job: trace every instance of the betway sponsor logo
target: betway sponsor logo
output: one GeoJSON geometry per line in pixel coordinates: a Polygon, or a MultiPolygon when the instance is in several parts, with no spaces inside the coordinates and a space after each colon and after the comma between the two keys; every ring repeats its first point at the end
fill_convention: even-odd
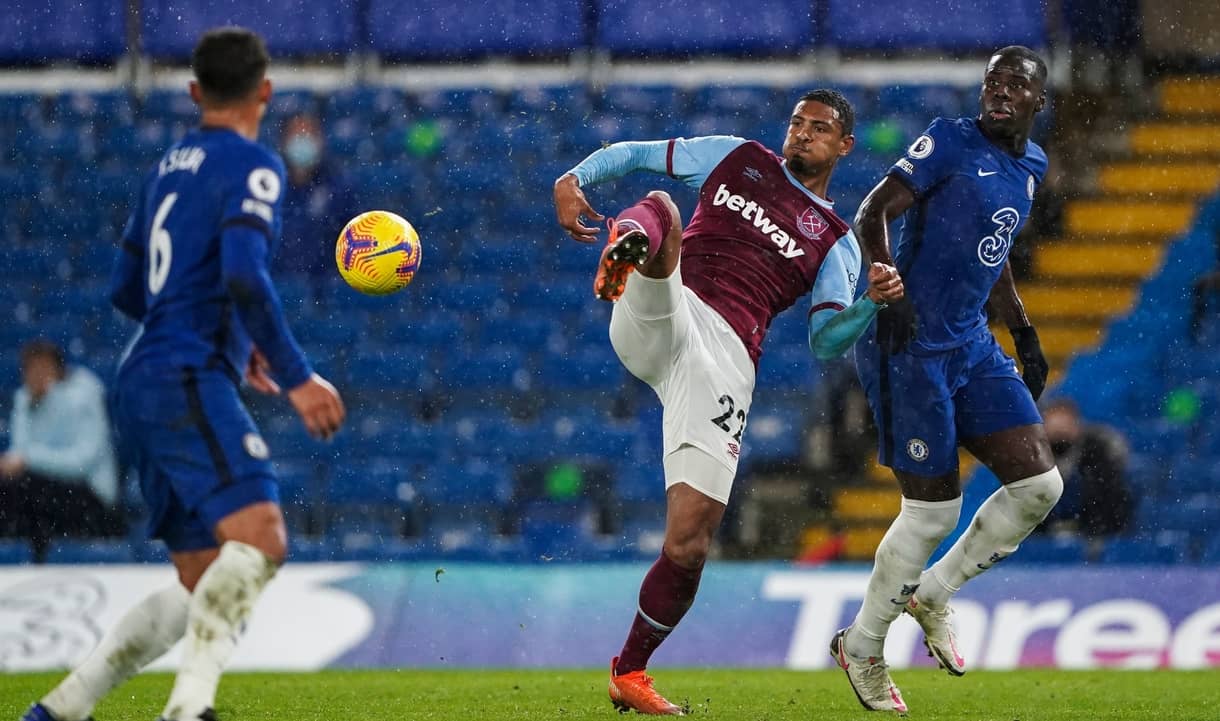
{"type": "Polygon", "coordinates": [[[755,228],[770,239],[779,249],[780,255],[790,259],[804,255],[804,250],[796,247],[796,241],[777,225],[767,214],[765,209],[754,201],[729,191],[724,183],[717,188],[713,200],[713,206],[726,206],[729,210],[739,213],[743,219],[751,222],[755,228]]]}
{"type": "MultiPolygon", "coordinates": [[[[1206,668],[1220,665],[1220,603],[1180,608],[1172,614],[1150,601],[1122,596],[1122,587],[1115,587],[1115,596],[1082,603],[1056,595],[1036,600],[1005,600],[990,605],[967,599],[954,599],[954,621],[962,654],[973,668],[1000,670],[1026,666],[1053,666],[1061,668],[1206,668]]],[[[813,573],[784,571],[766,575],[760,596],[769,601],[796,602],[800,604],[785,661],[790,668],[809,669],[828,667],[830,660],[823,647],[859,604],[868,584],[868,573],[813,573]]],[[[923,654],[919,626],[907,617],[892,624],[886,645],[886,657],[893,667],[907,667],[912,659],[923,654]]]]}

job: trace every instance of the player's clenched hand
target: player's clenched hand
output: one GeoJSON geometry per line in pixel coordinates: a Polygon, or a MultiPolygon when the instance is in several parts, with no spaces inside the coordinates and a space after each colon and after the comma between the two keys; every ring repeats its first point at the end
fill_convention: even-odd
{"type": "Polygon", "coordinates": [[[574,175],[565,174],[556,181],[554,188],[554,201],[559,225],[576,240],[587,243],[594,242],[599,232],[598,228],[585,226],[582,218],[600,222],[605,218],[590,206],[574,175]]]}
{"type": "Polygon", "coordinates": [[[269,395],[278,395],[282,390],[269,374],[270,366],[266,358],[260,350],[254,348],[251,352],[246,371],[245,378],[248,385],[257,391],[269,395]]]}
{"type": "Polygon", "coordinates": [[[1017,353],[1022,365],[1022,378],[1029,389],[1034,401],[1038,400],[1045,389],[1046,381],[1049,371],[1049,365],[1044,356],[1036,330],[1031,326],[1010,329],[1017,353]]]}
{"type": "Polygon", "coordinates": [[[871,300],[879,305],[897,302],[904,296],[904,287],[902,279],[894,267],[883,263],[875,262],[870,265],[868,272],[868,278],[869,286],[866,292],[871,300]]]}
{"type": "Polygon", "coordinates": [[[288,391],[288,397],[310,434],[315,437],[328,440],[338,431],[345,417],[345,407],[333,385],[315,373],[307,381],[288,391]]]}
{"type": "Polygon", "coordinates": [[[914,306],[908,298],[901,297],[878,312],[877,321],[877,343],[887,353],[893,355],[904,351],[916,333],[917,323],[914,306]]]}

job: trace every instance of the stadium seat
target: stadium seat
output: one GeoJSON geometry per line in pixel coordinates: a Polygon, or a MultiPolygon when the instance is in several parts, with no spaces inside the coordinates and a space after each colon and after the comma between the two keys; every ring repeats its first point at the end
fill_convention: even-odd
{"type": "Polygon", "coordinates": [[[51,0],[34,2],[30,0],[14,0],[6,5],[6,21],[0,29],[0,62],[42,64],[58,61],[69,61],[79,63],[100,62],[111,63],[118,59],[126,47],[126,28],[127,6],[120,0],[51,0]]]}
{"type": "Polygon", "coordinates": [[[432,465],[425,469],[419,481],[421,493],[429,503],[471,508],[503,505],[509,502],[513,495],[513,484],[510,471],[504,464],[482,459],[468,459],[464,462],[456,459],[448,462],[444,461],[432,465]]]}
{"type": "Polygon", "coordinates": [[[693,5],[676,0],[596,0],[598,22],[596,32],[596,45],[618,54],[647,54],[722,53],[758,55],[796,54],[812,46],[814,37],[814,18],[811,3],[794,0],[759,0],[750,6],[750,14],[743,16],[739,7],[729,0],[718,0],[693,5]],[[725,21],[728,18],[742,18],[742,22],[725,21]],[[679,17],[684,19],[679,24],[672,21],[679,17]]]}
{"type": "Polygon", "coordinates": [[[136,560],[136,555],[127,539],[69,539],[57,539],[51,545],[46,559],[48,563],[64,564],[132,563],[136,560]]]}
{"type": "Polygon", "coordinates": [[[528,504],[522,511],[521,534],[528,557],[544,561],[584,561],[603,560],[612,556],[618,546],[617,539],[598,537],[594,532],[595,509],[587,504],[561,504],[540,502],[528,504]]]}
{"type": "Polygon", "coordinates": [[[29,545],[25,540],[10,539],[0,539],[0,564],[27,564],[31,562],[33,558],[31,549],[29,545]]]}
{"type": "Polygon", "coordinates": [[[305,57],[327,54],[347,53],[358,47],[356,5],[352,3],[313,3],[286,14],[274,0],[230,0],[201,4],[179,0],[148,0],[143,4],[141,13],[143,50],[154,58],[176,60],[188,58],[199,36],[209,28],[234,24],[248,27],[262,35],[271,54],[278,57],[286,56],[305,57]]]}
{"type": "Polygon", "coordinates": [[[1087,561],[1087,546],[1084,540],[1077,536],[1067,536],[1035,534],[1022,541],[1017,552],[1005,560],[1005,564],[1079,564],[1087,561]]]}
{"type": "Polygon", "coordinates": [[[642,459],[638,462],[626,462],[618,464],[613,476],[614,480],[614,496],[620,500],[628,503],[647,502],[656,503],[665,501],[665,484],[663,471],[658,459],[649,462],[642,459]]]}
{"type": "Polygon", "coordinates": [[[895,48],[919,48],[958,51],[990,51],[1007,45],[1021,44],[1037,49],[1047,44],[1045,13],[1038,0],[1017,0],[1013,2],[990,0],[962,3],[952,0],[827,0],[827,40],[830,45],[847,50],[885,50],[895,48]]]}
{"type": "Polygon", "coordinates": [[[515,2],[500,0],[482,3],[472,11],[478,14],[474,22],[466,13],[453,13],[453,6],[444,0],[421,0],[412,4],[410,12],[403,12],[401,4],[388,0],[371,0],[368,4],[368,25],[371,49],[392,59],[427,59],[484,56],[490,54],[509,54],[530,55],[569,52],[586,45],[585,11],[580,0],[546,0],[532,4],[526,13],[515,2]]]}
{"type": "Polygon", "coordinates": [[[904,84],[883,86],[879,89],[877,100],[878,106],[917,115],[929,122],[933,117],[942,116],[951,118],[972,114],[975,109],[976,97],[965,97],[961,89],[948,85],[921,85],[904,84]]]}
{"type": "Polygon", "coordinates": [[[1119,537],[1107,541],[1098,562],[1105,565],[1170,565],[1186,560],[1186,550],[1180,546],[1143,537],[1119,537]]]}

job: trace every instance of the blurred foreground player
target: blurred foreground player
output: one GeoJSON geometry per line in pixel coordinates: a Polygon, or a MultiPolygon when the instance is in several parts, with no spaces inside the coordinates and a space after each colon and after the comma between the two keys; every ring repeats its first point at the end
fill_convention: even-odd
{"type": "Polygon", "coordinates": [[[191,97],[202,109],[201,125],[172,147],[145,180],[118,254],[110,294],[115,307],[143,323],[142,333],[121,366],[115,391],[118,429],[138,455],[141,489],[151,513],[150,534],[165,541],[180,581],[146,598],[119,621],[78,668],[23,716],[24,721],[80,721],[104,694],[157,658],[186,635],[182,663],[162,718],[166,721],[210,720],[219,678],[255,602],[285,556],[286,534],[268,450],[237,394],[243,371],[252,387],[267,394],[280,391],[272,373],[311,433],[326,439],[338,430],[346,412],[334,387],[313,372],[286,326],[266,265],[278,236],[283,167],[278,157],[255,143],[272,87],[264,75],[269,60],[261,38],[242,28],[223,28],[206,33],[193,51],[191,97]]]}
{"type": "Polygon", "coordinates": [[[889,626],[905,610],[922,626],[929,651],[950,674],[959,676],[966,671],[954,634],[948,600],[967,581],[1007,558],[1047,515],[1062,494],[1063,484],[1035,402],[1045,386],[1048,369],[1037,336],[1018,297],[1008,257],[1048,165],[1044,151],[1029,139],[1036,115],[1045,105],[1046,64],[1030,49],[1011,45],[992,54],[983,76],[978,117],[935,120],[865,199],[856,218],[861,243],[871,261],[895,264],[906,286],[906,298],[879,313],[874,327],[856,344],[856,364],[879,430],[880,462],[892,468],[902,490],[902,509],[879,545],[863,604],[853,623],[834,637],[830,652],[845,672],[860,702],[868,709],[906,712],[906,706],[887,669],[882,651],[889,626]],[[993,472],[1003,484],[981,507],[968,528],[942,559],[925,571],[929,556],[956,526],[962,503],[957,448],[960,443],[993,472]],[[988,301],[1012,333],[1023,371],[1002,351],[987,324],[988,301]],[[906,213],[902,234],[891,253],[888,224],[906,213]]]}
{"type": "Polygon", "coordinates": [[[868,293],[853,304],[861,254],[849,227],[835,213],[826,197],[832,169],[853,147],[854,110],[839,92],[820,90],[803,95],[790,116],[781,158],[757,142],[726,136],[615,144],[594,153],[556,181],[554,195],[559,224],[580,242],[595,242],[597,231],[581,219],[601,220],[580,189],[639,170],[665,174],[700,190],[696,211],[684,231],[677,207],[666,193],[656,190],[609,222],[610,231],[593,286],[597,297],[615,302],[610,327],[611,343],[627,370],[654,388],[664,407],[664,472],[667,500],[664,550],[642,582],[637,613],[620,655],[612,661],[609,694],[615,706],[650,714],[682,715],[682,710],[655,691],[645,669],[652,653],[668,636],[692,604],[715,531],[720,523],[733,485],[763,340],[773,318],[811,289],[810,345],[821,358],[839,355],[863,332],[880,307],[903,296],[894,269],[878,264],[870,268],[868,293]]]}

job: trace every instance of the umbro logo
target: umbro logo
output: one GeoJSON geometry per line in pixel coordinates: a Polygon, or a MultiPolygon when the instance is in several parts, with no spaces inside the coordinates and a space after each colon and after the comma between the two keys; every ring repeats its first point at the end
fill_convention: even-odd
{"type": "Polygon", "coordinates": [[[762,172],[752,167],[747,166],[743,172],[743,176],[744,176],[756,182],[762,180],[762,172]]]}
{"type": "Polygon", "coordinates": [[[987,177],[998,173],[998,170],[984,171],[981,167],[977,171],[978,177],[987,177]]]}

